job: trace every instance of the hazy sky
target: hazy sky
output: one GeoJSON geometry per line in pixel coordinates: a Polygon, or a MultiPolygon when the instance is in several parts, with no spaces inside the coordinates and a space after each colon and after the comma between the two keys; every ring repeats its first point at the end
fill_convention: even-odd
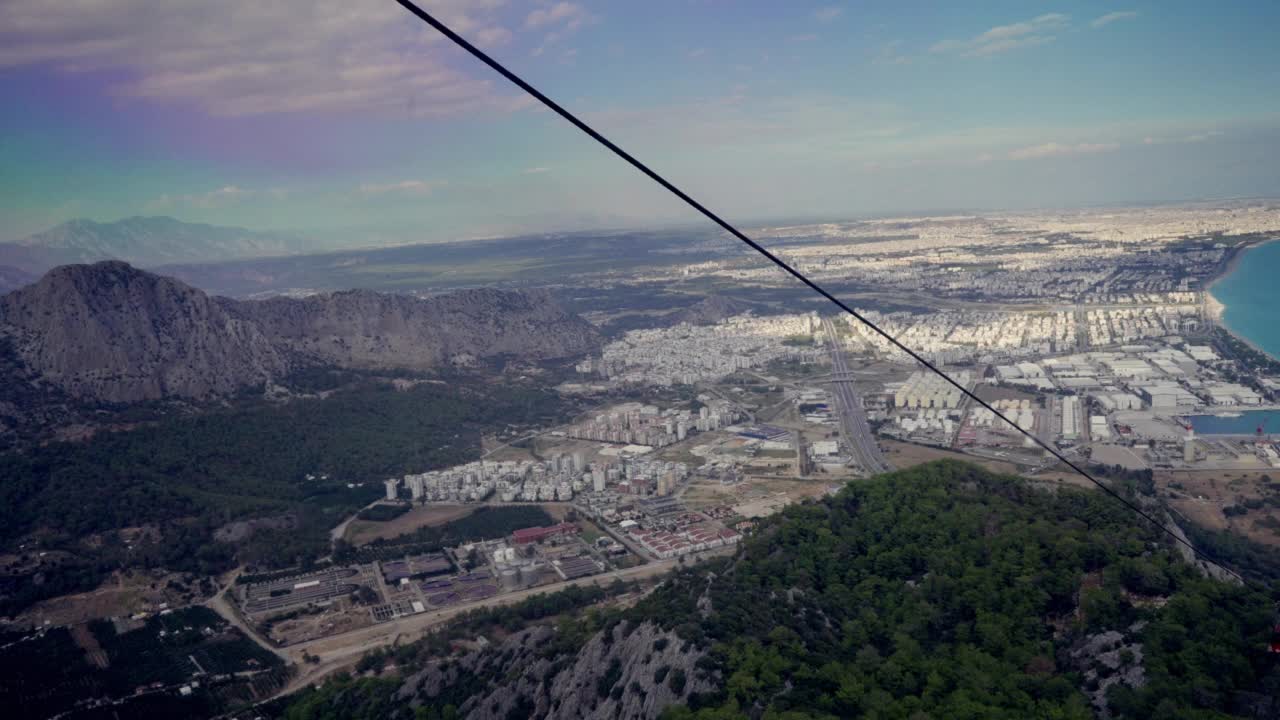
{"type": "MultiPolygon", "coordinates": [[[[1280,194],[1280,2],[981,2],[872,2],[822,3],[710,0],[588,2],[425,0],[424,6],[729,218],[832,217],[910,210],[1055,206],[1280,194]]],[[[0,240],[18,237],[73,217],[111,220],[134,214],[166,214],[185,220],[291,230],[364,243],[382,240],[444,239],[533,230],[691,221],[680,205],[452,47],[390,0],[68,0],[2,0],[0,18],[0,240]]]]}

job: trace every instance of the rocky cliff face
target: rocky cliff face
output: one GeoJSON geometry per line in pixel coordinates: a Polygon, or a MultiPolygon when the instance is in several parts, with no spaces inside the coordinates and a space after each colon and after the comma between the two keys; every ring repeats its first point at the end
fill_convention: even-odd
{"type": "Polygon", "coordinates": [[[426,299],[356,290],[315,296],[304,299],[277,298],[256,302],[219,301],[233,313],[254,322],[276,343],[305,361],[349,367],[399,367],[420,369],[504,355],[533,359],[565,357],[589,351],[600,343],[597,332],[589,323],[562,310],[547,293],[474,289],[426,299]]]}
{"type": "Polygon", "coordinates": [[[56,267],[35,284],[0,297],[0,331],[11,336],[16,351],[29,368],[72,395],[119,403],[175,396],[196,398],[230,393],[241,387],[285,373],[286,361],[256,325],[234,317],[200,291],[171,279],[139,271],[122,262],[111,261],[88,265],[56,267]]]}
{"type": "Polygon", "coordinates": [[[477,290],[427,299],[354,291],[299,300],[238,301],[211,297],[176,280],[144,272],[118,261],[55,268],[38,282],[0,297],[0,332],[29,370],[75,397],[114,402],[131,402],[172,397],[199,399],[219,396],[287,374],[290,370],[317,364],[357,367],[430,368],[446,362],[511,354],[534,359],[564,357],[591,350],[599,340],[590,324],[561,310],[547,295],[477,290]]]}
{"type": "Polygon", "coordinates": [[[499,720],[510,717],[528,717],[583,720],[644,719],[655,718],[668,706],[686,701],[691,694],[715,690],[716,680],[696,666],[705,653],[680,639],[674,632],[664,632],[649,623],[628,627],[625,622],[592,637],[576,655],[550,653],[556,631],[543,625],[516,633],[501,643],[431,667],[405,679],[397,697],[415,706],[439,704],[442,698],[458,703],[459,715],[474,720],[499,720]]]}

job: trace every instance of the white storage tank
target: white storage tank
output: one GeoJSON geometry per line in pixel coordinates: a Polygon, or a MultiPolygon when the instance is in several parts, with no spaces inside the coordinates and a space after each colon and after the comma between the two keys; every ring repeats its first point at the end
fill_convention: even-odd
{"type": "Polygon", "coordinates": [[[513,568],[508,568],[500,572],[500,580],[501,584],[504,588],[511,589],[518,587],[519,583],[519,575],[517,570],[513,568]]]}

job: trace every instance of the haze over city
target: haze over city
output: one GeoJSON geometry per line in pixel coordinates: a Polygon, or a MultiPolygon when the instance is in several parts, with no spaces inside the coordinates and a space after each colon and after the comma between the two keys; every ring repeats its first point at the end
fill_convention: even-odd
{"type": "MultiPolygon", "coordinates": [[[[741,220],[842,218],[891,212],[1072,206],[1266,195],[1280,192],[1276,79],[1280,58],[1272,33],[1280,14],[1274,3],[993,2],[970,8],[948,3],[485,2],[425,2],[466,35],[723,213],[741,220]]],[[[170,215],[182,220],[300,232],[332,246],[446,240],[524,232],[691,222],[693,216],[641,178],[385,1],[185,4],[110,0],[61,5],[14,0],[0,8],[0,89],[9,100],[0,114],[0,225],[9,241],[79,216],[107,222],[131,215],[170,215]]]]}

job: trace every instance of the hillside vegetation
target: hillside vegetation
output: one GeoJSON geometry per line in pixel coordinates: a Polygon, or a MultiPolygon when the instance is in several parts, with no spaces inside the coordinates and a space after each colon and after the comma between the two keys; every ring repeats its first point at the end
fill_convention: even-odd
{"type": "Polygon", "coordinates": [[[237,408],[98,436],[82,443],[59,443],[0,455],[0,504],[10,513],[0,527],[0,545],[11,551],[59,550],[57,567],[27,562],[0,568],[0,615],[19,611],[38,599],[95,587],[111,570],[121,567],[161,567],[204,574],[224,571],[238,561],[270,568],[308,561],[329,552],[328,528],[383,494],[384,478],[470,461],[479,455],[481,432],[557,422],[565,410],[556,395],[524,385],[442,384],[424,383],[403,391],[375,379],[321,400],[298,400],[278,406],[254,402],[237,408]],[[269,518],[273,521],[232,542],[214,541],[215,530],[241,518],[269,518]],[[143,526],[129,548],[117,529],[143,526]]]}
{"type": "Polygon", "coordinates": [[[499,717],[519,707],[537,716],[711,718],[1087,718],[1106,713],[1118,718],[1192,718],[1271,717],[1280,679],[1267,647],[1272,601],[1261,592],[1206,579],[1180,560],[1158,533],[1101,494],[1067,489],[1052,493],[965,463],[939,462],[851,484],[835,497],[787,508],[746,541],[737,556],[683,569],[631,609],[560,621],[554,658],[511,645],[526,635],[437,664],[438,653],[403,651],[405,682],[372,681],[329,705],[313,697],[287,714],[289,718],[362,717],[375,705],[380,716],[439,717],[446,704],[475,718],[499,717]],[[596,675],[574,659],[636,633],[644,637],[673,633],[685,666],[649,667],[660,648],[627,656],[596,675]],[[459,665],[486,669],[484,677],[453,681],[447,669],[459,665]],[[565,704],[591,682],[600,687],[600,702],[565,704]]]}
{"type": "Polygon", "coordinates": [[[1092,692],[1117,717],[1224,717],[1259,704],[1270,707],[1280,681],[1266,647],[1272,605],[1264,594],[1206,579],[1176,557],[1160,536],[1117,503],[1095,492],[1036,490],[1017,478],[995,476],[968,464],[943,461],[850,486],[834,500],[792,508],[745,547],[745,553],[715,573],[685,573],[636,612],[710,648],[726,680],[721,691],[688,708],[670,710],[670,718],[735,716],[738,712],[799,713],[793,717],[976,718],[1083,718],[1092,716],[1085,692],[1092,692]],[[1090,642],[1109,632],[1107,646],[1120,647],[1115,668],[1090,642]],[[709,612],[699,610],[700,598],[710,601],[709,612]]]}

